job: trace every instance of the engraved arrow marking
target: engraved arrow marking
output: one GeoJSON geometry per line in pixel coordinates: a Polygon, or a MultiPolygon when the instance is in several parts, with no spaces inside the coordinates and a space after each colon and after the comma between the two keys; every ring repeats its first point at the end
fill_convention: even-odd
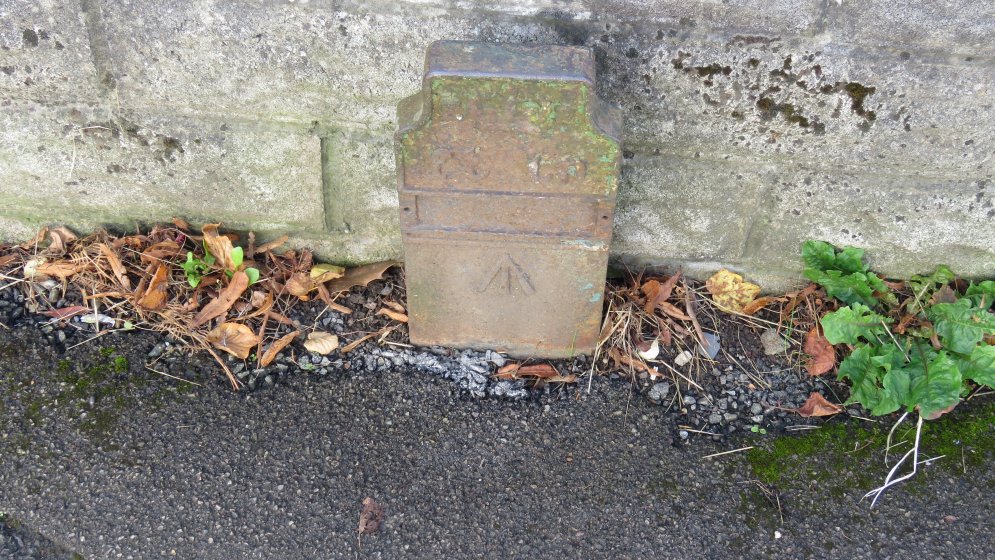
{"type": "Polygon", "coordinates": [[[518,293],[528,296],[534,294],[536,290],[528,274],[510,255],[506,254],[505,262],[500,263],[488,277],[487,281],[478,289],[476,293],[495,292],[511,295],[518,293]]]}

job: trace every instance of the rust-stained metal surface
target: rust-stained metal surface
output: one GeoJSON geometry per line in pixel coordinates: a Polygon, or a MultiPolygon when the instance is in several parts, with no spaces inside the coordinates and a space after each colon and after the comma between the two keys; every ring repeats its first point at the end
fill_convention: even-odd
{"type": "Polygon", "coordinates": [[[396,137],[401,223],[405,254],[411,339],[414,344],[497,349],[517,356],[560,357],[593,352],[600,331],[604,284],[620,163],[619,112],[595,97],[595,64],[590,50],[582,47],[511,45],[448,41],[433,43],[428,50],[422,92],[402,101],[398,107],[399,129],[396,137]]]}

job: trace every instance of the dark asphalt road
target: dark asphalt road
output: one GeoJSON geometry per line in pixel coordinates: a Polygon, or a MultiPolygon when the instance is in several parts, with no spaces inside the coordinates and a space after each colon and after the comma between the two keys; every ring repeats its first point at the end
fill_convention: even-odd
{"type": "MultiPolygon", "coordinates": [[[[784,521],[747,481],[753,477],[743,453],[702,461],[701,456],[750,442],[672,444],[675,427],[664,420],[663,409],[629,396],[623,385],[599,380],[592,395],[578,400],[523,402],[469,399],[444,380],[399,371],[380,376],[321,380],[297,379],[287,386],[250,394],[231,394],[219,383],[190,394],[173,394],[154,407],[144,398],[121,398],[119,416],[98,438],[57,406],[41,406],[32,425],[10,418],[0,425],[4,444],[0,474],[0,509],[47,537],[90,558],[453,558],[995,558],[992,499],[995,488],[990,459],[965,477],[942,467],[928,467],[920,481],[889,494],[874,512],[856,499],[868,488],[841,487],[832,480],[802,484],[782,494],[784,521]],[[385,506],[386,520],[380,531],[356,541],[361,501],[369,495],[385,506]]],[[[32,395],[58,393],[58,357],[33,346],[29,331],[6,332],[8,352],[0,359],[0,369],[6,376],[33,376],[32,395]]],[[[8,384],[5,410],[9,416],[25,404],[8,384]]],[[[133,337],[135,362],[148,351],[149,338],[133,337]]],[[[167,382],[153,374],[133,374],[154,388],[167,382]]],[[[881,470],[881,466],[848,462],[844,468],[881,470]]]]}

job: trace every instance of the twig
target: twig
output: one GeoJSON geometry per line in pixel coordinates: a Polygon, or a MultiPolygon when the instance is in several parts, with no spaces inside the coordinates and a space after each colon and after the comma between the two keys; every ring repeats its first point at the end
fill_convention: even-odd
{"type": "Polygon", "coordinates": [[[155,373],[180,381],[192,384],[198,386],[202,386],[201,384],[176,376],[163,372],[154,369],[149,366],[149,364],[145,364],[146,369],[155,373]]]}
{"type": "Polygon", "coordinates": [[[717,433],[694,429],[689,426],[678,426],[679,429],[685,431],[694,433],[698,433],[708,435],[717,436],[722,435],[717,433]]]}
{"type": "Polygon", "coordinates": [[[693,291],[689,290],[685,283],[685,308],[695,330],[701,344],[702,350],[707,351],[707,342],[702,329],[697,319],[697,318],[692,301],[692,297],[693,291]]]}
{"type": "Polygon", "coordinates": [[[689,378],[682,374],[677,370],[670,365],[665,361],[653,362],[656,363],[660,363],[667,367],[672,372],[676,375],[685,380],[686,383],[690,386],[692,385],[699,389],[699,390],[704,391],[702,387],[689,378]]]}
{"type": "Polygon", "coordinates": [[[911,362],[911,359],[904,349],[894,336],[890,329],[888,327],[884,320],[882,320],[881,323],[890,337],[898,348],[903,354],[905,358],[907,363],[911,362]]]}
{"type": "Polygon", "coordinates": [[[712,454],[701,457],[701,459],[706,459],[720,456],[740,452],[755,448],[752,446],[745,447],[728,451],[712,454]]]}

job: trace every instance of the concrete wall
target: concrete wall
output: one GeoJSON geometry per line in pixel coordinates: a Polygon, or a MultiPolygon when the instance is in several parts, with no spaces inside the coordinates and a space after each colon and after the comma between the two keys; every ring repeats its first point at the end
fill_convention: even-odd
{"type": "Polygon", "coordinates": [[[995,276],[995,124],[995,4],[970,0],[739,0],[690,2],[665,0],[512,1],[454,0],[361,1],[301,0],[0,0],[0,235],[23,238],[42,223],[65,222],[84,229],[99,223],[124,225],[183,216],[192,221],[221,220],[232,227],[293,234],[332,260],[356,263],[400,255],[392,142],[397,100],[418,90],[425,46],[436,39],[589,45],[596,50],[601,73],[600,94],[623,108],[625,154],[613,254],[625,262],[678,264],[703,274],[723,265],[742,270],[769,287],[783,286],[799,276],[799,242],[811,238],[867,247],[877,269],[900,275],[925,271],[942,262],[967,275],[995,276]]]}

